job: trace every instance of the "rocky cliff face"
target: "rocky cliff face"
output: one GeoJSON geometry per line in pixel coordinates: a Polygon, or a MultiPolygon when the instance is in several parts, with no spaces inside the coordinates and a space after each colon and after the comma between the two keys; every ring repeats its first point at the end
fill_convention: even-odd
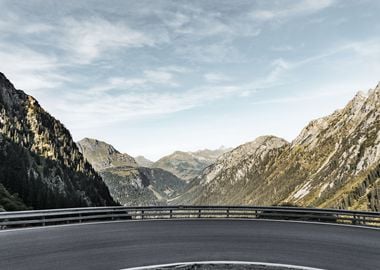
{"type": "Polygon", "coordinates": [[[73,141],[69,132],[63,125],[44,110],[34,98],[15,88],[1,72],[0,74],[0,182],[8,192],[17,194],[26,205],[35,208],[47,208],[97,205],[110,205],[114,203],[107,188],[100,177],[94,170],[88,162],[86,162],[73,141]]]}
{"type": "Polygon", "coordinates": [[[177,151],[171,154],[160,159],[152,165],[152,167],[159,168],[169,171],[174,174],[178,177],[187,181],[188,181],[200,175],[205,168],[214,163],[217,158],[224,153],[232,149],[222,148],[215,150],[209,150],[207,149],[194,152],[187,152],[177,151]]]}
{"type": "Polygon", "coordinates": [[[123,205],[132,206],[165,205],[168,199],[179,195],[184,189],[186,183],[171,173],[162,169],[158,168],[139,167],[136,161],[132,157],[127,154],[123,154],[116,150],[112,145],[93,139],[86,138],[77,143],[85,157],[97,170],[100,174],[110,190],[112,197],[123,205]]]}
{"type": "Polygon", "coordinates": [[[380,85],[366,93],[359,93],[349,102],[345,108],[338,110],[331,115],[313,121],[303,129],[299,136],[290,144],[286,143],[280,139],[271,138],[273,145],[279,147],[268,147],[268,136],[257,140],[253,143],[261,146],[257,149],[269,149],[263,153],[249,154],[249,149],[254,149],[245,144],[246,150],[241,149],[242,155],[236,149],[224,155],[213,165],[205,170],[201,176],[193,181],[185,193],[172,202],[179,203],[210,204],[245,204],[268,205],[278,204],[287,202],[303,206],[330,207],[379,210],[379,172],[380,148],[380,85]]]}

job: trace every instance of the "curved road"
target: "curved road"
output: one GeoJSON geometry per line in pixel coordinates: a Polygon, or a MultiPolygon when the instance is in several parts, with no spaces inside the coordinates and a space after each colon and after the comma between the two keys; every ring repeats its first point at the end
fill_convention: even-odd
{"type": "Polygon", "coordinates": [[[51,269],[56,270],[65,269],[119,269],[146,265],[193,261],[216,261],[225,260],[252,261],[299,265],[327,269],[357,270],[372,269],[380,269],[380,230],[342,226],[258,220],[157,220],[153,221],[137,221],[74,225],[7,231],[0,232],[0,269],[39,269],[51,269]]]}

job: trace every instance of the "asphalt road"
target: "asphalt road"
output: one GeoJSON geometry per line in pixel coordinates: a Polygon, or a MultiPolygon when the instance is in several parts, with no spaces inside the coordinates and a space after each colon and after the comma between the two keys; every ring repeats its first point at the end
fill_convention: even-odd
{"type": "Polygon", "coordinates": [[[0,232],[0,269],[39,269],[51,269],[55,270],[66,269],[119,269],[146,265],[193,261],[214,261],[225,260],[252,261],[299,265],[327,269],[357,270],[372,269],[380,269],[380,230],[329,225],[257,220],[157,220],[153,221],[122,222],[51,227],[22,230],[4,231],[0,232]]]}

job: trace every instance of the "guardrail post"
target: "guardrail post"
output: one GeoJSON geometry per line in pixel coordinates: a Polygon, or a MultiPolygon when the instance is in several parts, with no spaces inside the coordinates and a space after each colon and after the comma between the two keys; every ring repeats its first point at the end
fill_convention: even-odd
{"type": "Polygon", "coordinates": [[[199,209],[198,212],[198,218],[202,217],[201,216],[201,209],[199,209]]]}
{"type": "MultiPolygon", "coordinates": [[[[353,217],[352,224],[356,225],[358,222],[357,223],[358,219],[356,215],[353,215],[353,217]]],[[[359,223],[360,225],[360,221],[359,219],[359,223]]]]}
{"type": "Polygon", "coordinates": [[[43,226],[47,225],[45,223],[45,217],[43,215],[42,219],[43,221],[42,222],[42,226],[43,226]]]}
{"type": "MultiPolygon", "coordinates": [[[[8,227],[6,225],[0,225],[0,230],[4,230],[8,227]]],[[[6,222],[10,220],[7,219],[3,219],[5,220],[2,220],[2,222],[6,222]]]]}
{"type": "Polygon", "coordinates": [[[144,219],[144,210],[141,210],[141,219],[144,219]]]}
{"type": "Polygon", "coordinates": [[[229,218],[229,209],[226,210],[227,214],[227,218],[229,218]]]}
{"type": "Polygon", "coordinates": [[[174,218],[173,217],[172,213],[172,209],[170,209],[170,219],[174,218]]]}

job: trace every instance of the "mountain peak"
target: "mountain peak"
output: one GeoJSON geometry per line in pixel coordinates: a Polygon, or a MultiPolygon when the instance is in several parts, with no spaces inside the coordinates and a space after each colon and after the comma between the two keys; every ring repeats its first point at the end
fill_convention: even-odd
{"type": "Polygon", "coordinates": [[[87,137],[77,142],[78,147],[85,157],[93,166],[97,171],[100,171],[110,167],[126,166],[137,167],[137,163],[134,158],[127,154],[121,153],[117,150],[111,145],[103,141],[87,137]]]}
{"type": "Polygon", "coordinates": [[[359,98],[366,99],[369,95],[369,91],[365,91],[361,90],[357,92],[354,98],[355,100],[355,98],[359,98]]]}
{"type": "Polygon", "coordinates": [[[96,149],[102,150],[101,149],[105,150],[110,154],[120,154],[120,152],[112,146],[112,145],[100,140],[92,138],[85,137],[80,141],[78,143],[79,147],[81,150],[82,151],[81,147],[86,147],[92,150],[92,151],[96,151],[96,149]]]}
{"type": "Polygon", "coordinates": [[[14,88],[13,84],[9,81],[7,77],[1,72],[0,73],[0,87],[10,88],[14,88]]]}
{"type": "Polygon", "coordinates": [[[258,137],[252,141],[243,144],[235,148],[231,151],[229,152],[235,152],[235,153],[240,152],[249,153],[247,152],[255,151],[260,147],[267,146],[271,148],[276,148],[281,147],[284,145],[289,144],[287,141],[281,138],[271,135],[264,135],[258,137]]]}
{"type": "Polygon", "coordinates": [[[139,156],[134,157],[134,159],[135,159],[139,166],[144,167],[151,167],[153,165],[153,161],[150,160],[141,155],[139,156]]]}
{"type": "Polygon", "coordinates": [[[293,146],[297,145],[301,145],[311,147],[311,148],[318,145],[318,135],[324,130],[329,130],[329,134],[331,134],[338,131],[340,126],[343,121],[350,121],[352,127],[355,127],[354,123],[360,123],[363,119],[367,112],[371,110],[368,106],[368,101],[375,103],[379,101],[378,94],[380,91],[379,84],[375,89],[371,89],[368,91],[358,91],[355,95],[347,104],[344,108],[336,110],[335,112],[331,114],[311,121],[292,142],[293,146]]]}

